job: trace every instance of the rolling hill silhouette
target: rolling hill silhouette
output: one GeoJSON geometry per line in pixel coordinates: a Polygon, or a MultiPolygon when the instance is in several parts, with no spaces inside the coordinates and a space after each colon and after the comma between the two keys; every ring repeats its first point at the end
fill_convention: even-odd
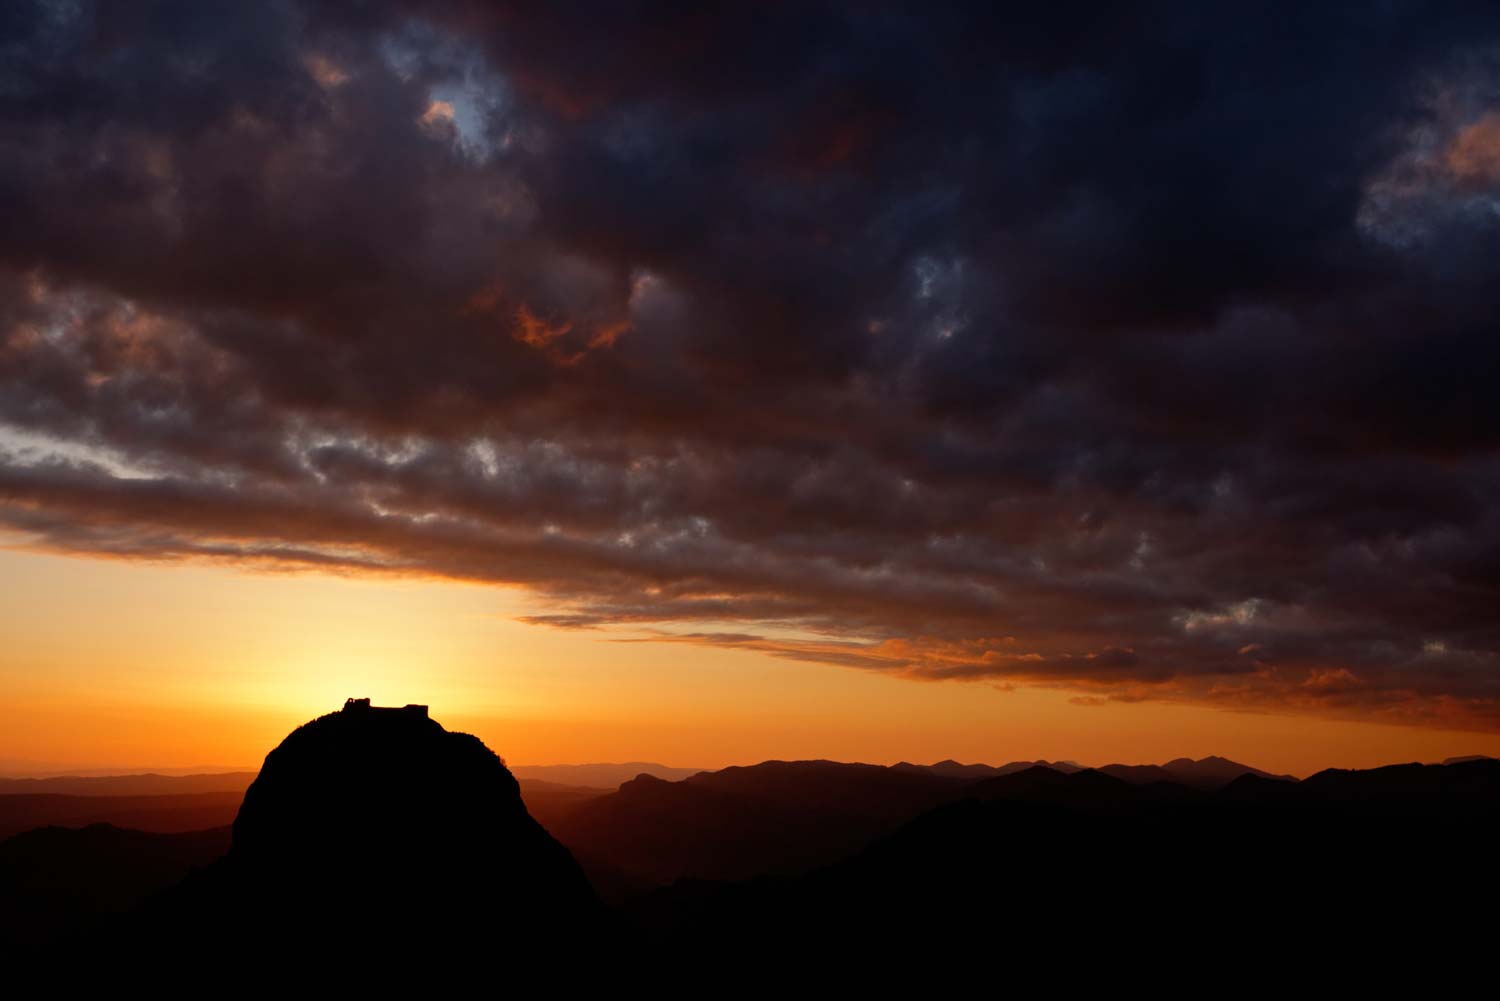
{"type": "Polygon", "coordinates": [[[534,779],[519,779],[518,783],[522,799],[529,813],[545,828],[550,831],[585,804],[609,794],[612,790],[602,788],[574,786],[534,779]]]}
{"type": "MultiPolygon", "coordinates": [[[[1043,977],[1073,986],[1192,976],[1202,985],[1269,980],[1284,984],[1312,969],[1349,981],[1390,975],[1423,955],[1462,961],[1487,954],[1487,925],[1464,918],[1474,904],[1494,899],[1500,879],[1487,857],[1500,811],[1500,762],[1477,761],[1446,766],[1398,766],[1292,784],[1248,774],[1219,792],[1132,784],[1094,770],[1069,774],[1038,768],[977,783],[962,797],[923,813],[847,859],[805,874],[731,882],[684,880],[632,900],[628,909],[644,937],[699,958],[706,968],[732,961],[742,942],[756,940],[767,965],[786,972],[812,964],[831,970],[867,970],[878,945],[882,970],[936,969],[930,959],[993,956],[1009,978],[1043,977]],[[1272,792],[1269,801],[1241,795],[1246,787],[1272,792]]],[[[1439,977],[1442,971],[1423,960],[1422,976],[1439,977]]]]}
{"type": "Polygon", "coordinates": [[[792,873],[840,859],[923,811],[952,798],[965,784],[965,780],[877,766],[826,761],[769,762],[702,773],[671,783],[644,774],[622,785],[616,792],[588,802],[558,821],[553,833],[570,848],[610,896],[680,878],[739,879],[765,873],[792,873]]]}
{"type": "Polygon", "coordinates": [[[1178,758],[1159,765],[1134,765],[1112,764],[1101,767],[1099,771],[1132,783],[1172,782],[1200,789],[1219,789],[1246,774],[1261,778],[1292,782],[1296,781],[1294,777],[1287,775],[1277,775],[1217,756],[1210,756],[1200,759],[1178,758]]]}
{"type": "Polygon", "coordinates": [[[0,795],[0,839],[39,827],[52,826],[81,827],[100,823],[156,833],[179,833],[230,825],[244,796],[239,790],[165,795],[66,795],[50,793],[25,793],[0,795]]]}
{"type": "Polygon", "coordinates": [[[230,844],[229,826],[187,833],[154,833],[122,829],[106,824],[96,824],[81,828],[46,827],[25,832],[0,843],[0,956],[9,948],[23,948],[83,934],[109,916],[125,914],[156,893],[185,879],[195,868],[206,867],[224,855],[230,844]]]}
{"type": "Polygon", "coordinates": [[[999,767],[942,762],[928,767],[904,763],[889,767],[828,761],[775,761],[696,774],[674,783],[643,775],[556,818],[550,830],[573,851],[605,896],[613,900],[678,879],[735,880],[762,874],[793,874],[843,859],[928,809],[963,798],[1014,799],[1075,805],[1132,800],[1182,799],[1200,788],[1215,788],[1227,781],[1202,777],[1208,774],[1267,774],[1219,758],[1196,762],[1198,780],[1185,785],[1164,780],[1160,765],[1122,777],[1064,762],[1058,767],[1022,761],[999,767]]]}
{"type": "Polygon", "coordinates": [[[965,787],[961,797],[985,800],[1012,800],[1080,807],[1111,806],[1153,798],[1134,784],[1093,769],[1065,772],[1038,765],[1024,770],[979,781],[965,787]]]}

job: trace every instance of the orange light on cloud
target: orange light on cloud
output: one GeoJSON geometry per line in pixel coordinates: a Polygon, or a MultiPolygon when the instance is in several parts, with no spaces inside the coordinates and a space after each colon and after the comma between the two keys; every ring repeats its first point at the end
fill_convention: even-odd
{"type": "Polygon", "coordinates": [[[1330,765],[1357,766],[1500,751],[1499,735],[1153,703],[1078,705],[1072,692],[1027,686],[942,682],[915,684],[898,674],[785,659],[768,650],[670,642],[615,642],[622,630],[544,630],[515,620],[535,608],[521,592],[441,581],[257,572],[226,567],[163,566],[0,551],[0,578],[8,598],[0,607],[0,693],[11,719],[0,739],[0,773],[90,767],[252,767],[289,729],[358,695],[389,703],[425,702],[448,727],[474,732],[514,764],[644,759],[705,768],[777,758],[828,758],[874,762],[1067,758],[1097,764],[1220,754],[1278,771],[1303,773],[1330,765]]]}
{"type": "Polygon", "coordinates": [[[1490,112],[1461,130],[1447,150],[1444,159],[1448,168],[1461,183],[1474,186],[1500,185],[1500,113],[1490,112]]]}

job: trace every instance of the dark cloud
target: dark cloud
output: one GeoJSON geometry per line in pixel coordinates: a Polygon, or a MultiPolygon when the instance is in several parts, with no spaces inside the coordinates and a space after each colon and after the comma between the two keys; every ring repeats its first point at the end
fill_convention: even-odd
{"type": "Polygon", "coordinates": [[[0,27],[0,522],[44,547],[123,558],[207,559],[448,577],[528,586],[552,606],[535,621],[556,626],[627,626],[657,642],[723,645],[910,676],[1061,685],[1084,704],[1149,698],[1370,716],[1424,724],[1500,728],[1500,258],[1500,18],[1490,4],[1275,5],[1237,11],[1170,2],[1109,11],[1060,3],[1021,15],[992,5],[352,4],[7,4],[0,27]]]}

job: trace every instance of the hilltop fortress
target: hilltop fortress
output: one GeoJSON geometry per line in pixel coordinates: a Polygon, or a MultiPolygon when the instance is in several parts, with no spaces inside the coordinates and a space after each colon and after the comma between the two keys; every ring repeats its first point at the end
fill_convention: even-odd
{"type": "Polygon", "coordinates": [[[370,698],[347,698],[342,711],[346,713],[399,714],[428,718],[428,705],[408,704],[401,707],[394,707],[372,706],[370,698]]]}

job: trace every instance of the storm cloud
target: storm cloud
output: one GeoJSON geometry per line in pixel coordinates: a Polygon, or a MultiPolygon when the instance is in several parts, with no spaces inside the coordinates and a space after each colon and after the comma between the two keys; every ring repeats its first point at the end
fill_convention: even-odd
{"type": "Polygon", "coordinates": [[[526,587],[539,599],[538,627],[610,627],[627,639],[726,646],[922,679],[1041,684],[1076,690],[1077,702],[1156,699],[1500,730],[1500,12],[1492,4],[1270,5],[954,5],[78,3],[6,3],[0,18],[0,518],[16,544],[99,556],[437,576],[526,587]]]}

